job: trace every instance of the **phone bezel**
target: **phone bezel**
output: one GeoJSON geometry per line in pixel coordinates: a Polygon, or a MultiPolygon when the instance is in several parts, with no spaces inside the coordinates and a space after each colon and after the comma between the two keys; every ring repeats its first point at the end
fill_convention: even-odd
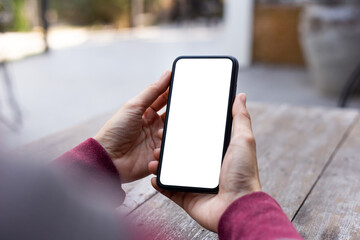
{"type": "Polygon", "coordinates": [[[226,122],[224,138],[223,150],[222,161],[223,161],[227,149],[230,142],[231,135],[232,121],[232,106],[235,98],[237,85],[238,66],[238,62],[235,57],[229,56],[178,56],[174,61],[172,66],[172,70],[167,104],[166,115],[164,123],[164,128],[161,146],[159,162],[158,169],[157,181],[157,185],[162,189],[172,191],[188,192],[205,193],[218,193],[219,189],[219,185],[214,188],[203,188],[184,186],[178,186],[162,184],[160,180],[162,162],[163,154],[166,138],[167,125],[169,112],[171,104],[171,97],[173,85],[176,63],[181,59],[227,59],[231,60],[233,64],[231,78],[229,93],[228,105],[226,122]]]}

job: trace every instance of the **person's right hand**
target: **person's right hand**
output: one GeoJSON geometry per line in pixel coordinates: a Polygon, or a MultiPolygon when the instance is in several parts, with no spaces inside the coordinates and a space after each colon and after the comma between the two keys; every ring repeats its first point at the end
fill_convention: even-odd
{"type": "MultiPolygon", "coordinates": [[[[235,99],[233,106],[233,135],[222,164],[220,179],[219,190],[218,194],[205,194],[164,191],[158,187],[154,177],[151,181],[153,186],[161,193],[172,200],[185,210],[191,217],[204,227],[216,233],[217,231],[219,220],[226,209],[232,202],[241,197],[252,192],[261,191],[261,187],[258,172],[256,153],[256,145],[251,126],[250,116],[246,108],[246,94],[239,94],[235,99]]],[[[149,171],[157,175],[158,161],[153,161],[149,163],[149,171]]],[[[158,148],[154,150],[154,158],[159,160],[160,149],[158,148]]],[[[159,130],[159,137],[162,138],[162,130],[159,130]]]]}

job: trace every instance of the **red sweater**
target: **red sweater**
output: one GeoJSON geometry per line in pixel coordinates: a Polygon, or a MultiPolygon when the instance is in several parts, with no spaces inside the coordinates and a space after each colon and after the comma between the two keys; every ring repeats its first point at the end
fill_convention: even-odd
{"type": "MultiPolygon", "coordinates": [[[[244,196],[236,200],[226,209],[219,222],[218,231],[219,239],[223,240],[234,239],[288,239],[302,239],[292,224],[282,210],[280,206],[274,199],[264,192],[256,192],[244,196]]],[[[90,138],[73,149],[67,152],[53,162],[62,166],[68,169],[72,169],[82,173],[82,181],[99,184],[105,179],[112,178],[117,178],[119,186],[119,194],[120,198],[118,204],[124,199],[124,193],[121,187],[120,177],[111,159],[103,148],[96,140],[90,138]]]]}

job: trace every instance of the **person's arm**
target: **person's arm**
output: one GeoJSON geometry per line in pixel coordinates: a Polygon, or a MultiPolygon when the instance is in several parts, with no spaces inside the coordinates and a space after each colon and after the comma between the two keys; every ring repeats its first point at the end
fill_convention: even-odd
{"type": "Polygon", "coordinates": [[[89,138],[74,148],[65,153],[53,161],[51,164],[56,165],[60,167],[66,168],[69,174],[76,171],[77,172],[81,171],[83,175],[90,179],[95,179],[100,180],[109,177],[117,178],[120,179],[119,174],[117,170],[110,157],[104,148],[93,138],[89,138]]]}
{"type": "Polygon", "coordinates": [[[51,162],[51,165],[56,168],[62,177],[62,178],[67,180],[67,184],[75,186],[76,191],[80,192],[80,195],[87,194],[98,199],[111,199],[116,206],[120,206],[124,199],[125,193],[121,186],[121,178],[111,158],[104,148],[93,138],[89,138],[74,148],[70,150],[51,162]]]}
{"type": "Polygon", "coordinates": [[[219,221],[218,230],[219,240],[238,239],[249,239],[247,240],[255,239],[272,240],[279,239],[298,240],[302,239],[287,217],[282,210],[279,204],[269,195],[263,192],[255,192],[242,197],[233,202],[226,210],[219,221]]]}

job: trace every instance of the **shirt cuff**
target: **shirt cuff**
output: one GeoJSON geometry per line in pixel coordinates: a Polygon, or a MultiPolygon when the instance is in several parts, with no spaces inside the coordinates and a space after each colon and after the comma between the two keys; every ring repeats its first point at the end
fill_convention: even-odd
{"type": "Polygon", "coordinates": [[[88,139],[69,151],[65,153],[51,163],[52,165],[61,170],[60,172],[67,178],[69,178],[72,184],[78,185],[82,193],[84,189],[86,189],[93,194],[100,195],[105,195],[103,197],[107,198],[110,194],[112,199],[116,198],[117,205],[120,205],[124,201],[125,193],[121,187],[121,182],[119,174],[112,160],[104,148],[93,138],[88,139]]]}
{"type": "Polygon", "coordinates": [[[298,239],[302,239],[277,202],[269,195],[263,192],[253,192],[255,193],[248,194],[234,201],[225,211],[219,221],[218,229],[219,239],[298,239]]]}

